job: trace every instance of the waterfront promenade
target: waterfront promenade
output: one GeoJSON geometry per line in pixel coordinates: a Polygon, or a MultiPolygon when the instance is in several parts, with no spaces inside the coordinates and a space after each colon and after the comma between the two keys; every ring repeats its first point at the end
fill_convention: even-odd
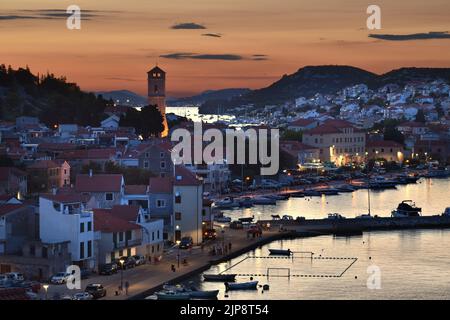
{"type": "MultiPolygon", "coordinates": [[[[157,264],[148,264],[131,269],[123,271],[123,283],[128,282],[129,284],[128,297],[123,291],[121,295],[116,295],[121,282],[121,270],[116,274],[108,276],[94,275],[81,281],[81,289],[77,290],[70,290],[64,285],[49,285],[47,296],[51,300],[55,295],[72,295],[78,292],[82,292],[89,283],[100,283],[107,289],[107,295],[104,299],[113,300],[136,299],[142,299],[149,295],[165,283],[170,282],[178,282],[196,273],[206,270],[213,264],[221,262],[242,254],[259,246],[288,235],[275,230],[264,231],[262,236],[258,238],[247,238],[247,234],[246,230],[235,230],[225,227],[223,235],[219,232],[218,239],[205,246],[202,251],[201,246],[195,247],[191,250],[179,250],[180,254],[180,266],[178,269],[178,248],[172,248],[165,253],[161,262],[157,264]],[[212,256],[209,252],[213,245],[219,246],[232,243],[231,249],[225,254],[212,256]],[[186,258],[188,264],[184,266],[182,262],[186,258]],[[171,270],[171,265],[175,265],[176,271],[171,270]]],[[[40,298],[45,300],[45,291],[42,289],[40,293],[40,298]]]]}

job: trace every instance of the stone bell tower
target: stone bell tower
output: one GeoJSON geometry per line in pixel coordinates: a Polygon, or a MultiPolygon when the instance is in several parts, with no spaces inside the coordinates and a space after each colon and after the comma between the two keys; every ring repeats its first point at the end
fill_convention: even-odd
{"type": "Polygon", "coordinates": [[[166,73],[162,69],[156,66],[154,68],[147,72],[148,76],[148,101],[149,105],[156,105],[158,109],[162,115],[164,120],[164,129],[162,133],[161,132],[161,137],[166,137],[168,134],[168,126],[167,121],[165,115],[165,111],[166,107],[165,102],[166,95],[165,88],[165,83],[166,73]]]}

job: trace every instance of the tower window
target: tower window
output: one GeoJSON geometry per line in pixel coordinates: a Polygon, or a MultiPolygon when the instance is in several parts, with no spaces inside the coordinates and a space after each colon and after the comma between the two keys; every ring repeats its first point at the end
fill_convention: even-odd
{"type": "Polygon", "coordinates": [[[156,84],[154,87],[154,92],[157,93],[158,93],[158,87],[156,84]]]}

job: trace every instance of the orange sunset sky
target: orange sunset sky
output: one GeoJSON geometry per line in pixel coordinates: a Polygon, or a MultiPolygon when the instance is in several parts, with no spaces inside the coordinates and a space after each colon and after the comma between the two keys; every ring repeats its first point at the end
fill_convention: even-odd
{"type": "Polygon", "coordinates": [[[450,31],[450,0],[396,0],[372,2],[357,0],[179,0],[0,0],[0,62],[15,67],[28,65],[34,73],[50,72],[67,77],[69,81],[76,82],[85,90],[104,90],[127,89],[142,94],[146,94],[146,73],[156,62],[168,72],[167,87],[169,96],[189,95],[208,89],[235,87],[259,88],[268,85],[285,74],[294,72],[304,65],[343,64],[356,66],[378,73],[404,66],[450,67],[450,39],[438,39],[395,41],[380,40],[368,37],[369,33],[394,34],[406,34],[450,31]],[[60,15],[72,3],[88,11],[82,12],[81,30],[67,30],[65,17],[60,15]],[[382,12],[382,29],[374,32],[366,29],[367,7],[370,3],[380,5],[382,12]],[[171,26],[184,23],[195,23],[205,29],[175,29],[171,26]]]}

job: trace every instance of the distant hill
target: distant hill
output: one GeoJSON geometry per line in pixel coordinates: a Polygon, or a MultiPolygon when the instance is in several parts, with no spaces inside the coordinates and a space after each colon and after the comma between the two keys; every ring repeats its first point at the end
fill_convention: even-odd
{"type": "Polygon", "coordinates": [[[101,95],[104,99],[108,100],[112,100],[116,103],[121,105],[136,106],[143,106],[147,105],[147,98],[128,90],[116,90],[114,91],[102,91],[94,93],[98,96],[101,95]]]}
{"type": "Polygon", "coordinates": [[[177,98],[168,99],[167,102],[168,106],[177,106],[196,105],[200,105],[207,101],[212,100],[229,100],[233,98],[238,97],[244,94],[251,92],[251,90],[247,88],[228,88],[230,89],[212,90],[208,90],[201,93],[197,95],[189,97],[177,98]]]}
{"type": "Polygon", "coordinates": [[[391,71],[385,74],[381,75],[366,71],[362,69],[349,66],[331,66],[307,66],[290,75],[285,75],[279,80],[267,87],[251,91],[238,97],[235,97],[229,100],[212,99],[204,102],[200,108],[200,113],[215,113],[219,106],[222,110],[228,107],[248,104],[252,104],[258,107],[273,104],[280,104],[287,101],[291,101],[301,96],[309,98],[317,93],[326,94],[332,94],[348,86],[363,83],[374,89],[389,83],[395,83],[401,85],[409,81],[416,80],[431,80],[441,78],[445,80],[450,80],[450,68],[403,68],[391,71]]]}
{"type": "Polygon", "coordinates": [[[52,74],[40,75],[42,76],[32,74],[28,67],[15,70],[4,65],[0,65],[0,119],[14,122],[17,117],[22,115],[39,117],[40,120],[49,126],[62,123],[73,123],[81,125],[90,125],[95,126],[99,125],[102,119],[104,110],[108,103],[107,101],[97,97],[92,93],[83,92],[76,84],[67,82],[64,77],[56,77],[52,74]]]}

